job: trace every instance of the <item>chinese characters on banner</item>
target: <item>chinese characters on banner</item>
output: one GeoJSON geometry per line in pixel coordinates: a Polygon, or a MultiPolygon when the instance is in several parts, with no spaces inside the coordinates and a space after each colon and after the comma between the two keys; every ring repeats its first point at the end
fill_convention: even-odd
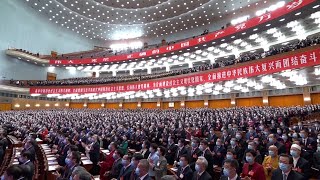
{"type": "Polygon", "coordinates": [[[234,26],[230,26],[223,30],[219,30],[206,35],[173,44],[173,45],[164,46],[156,49],[152,49],[141,52],[138,52],[130,54],[125,54],[112,56],[103,58],[104,57],[91,59],[92,58],[84,59],[62,60],[50,60],[49,64],[56,65],[73,65],[92,64],[96,64],[110,62],[114,62],[144,58],[161,54],[169,53],[183,49],[185,49],[213,41],[217,39],[223,38],[232,34],[247,30],[261,24],[266,23],[276,18],[278,18],[286,14],[299,9],[315,1],[316,0],[293,0],[282,7],[274,11],[252,18],[247,21],[240,24],[234,26]]]}
{"type": "Polygon", "coordinates": [[[212,82],[216,82],[230,80],[239,78],[250,77],[266,74],[271,74],[276,72],[280,72],[284,70],[293,69],[312,66],[320,64],[320,48],[309,50],[309,51],[297,53],[294,55],[285,55],[278,59],[273,58],[266,60],[262,60],[256,63],[234,67],[213,70],[210,72],[197,73],[181,77],[163,79],[151,81],[143,81],[123,84],[94,86],[72,87],[50,88],[52,87],[44,88],[30,88],[30,94],[73,94],[96,93],[121,92],[130,91],[142,91],[156,89],[168,88],[172,88],[182,86],[192,86],[205,83],[212,82]]]}

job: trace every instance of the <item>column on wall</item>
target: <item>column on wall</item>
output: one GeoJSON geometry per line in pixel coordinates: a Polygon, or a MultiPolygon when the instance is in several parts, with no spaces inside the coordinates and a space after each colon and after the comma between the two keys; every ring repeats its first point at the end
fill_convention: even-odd
{"type": "Polygon", "coordinates": [[[204,107],[208,107],[209,101],[209,96],[207,95],[205,96],[204,97],[204,107]]]}
{"type": "Polygon", "coordinates": [[[141,108],[141,99],[138,99],[137,106],[139,108],[141,108]]]}
{"type": "Polygon", "coordinates": [[[311,102],[310,87],[303,87],[303,95],[304,105],[310,105],[311,103],[311,102]]]}
{"type": "Polygon", "coordinates": [[[264,106],[268,106],[269,104],[269,99],[268,95],[269,97],[269,92],[267,91],[262,91],[262,98],[263,104],[264,106]]]}
{"type": "Polygon", "coordinates": [[[236,95],[237,94],[232,93],[231,95],[230,93],[231,101],[231,107],[235,107],[236,105],[236,97],[235,99],[236,95]]]}
{"type": "Polygon", "coordinates": [[[157,108],[161,108],[161,98],[158,98],[157,101],[157,108]]]}

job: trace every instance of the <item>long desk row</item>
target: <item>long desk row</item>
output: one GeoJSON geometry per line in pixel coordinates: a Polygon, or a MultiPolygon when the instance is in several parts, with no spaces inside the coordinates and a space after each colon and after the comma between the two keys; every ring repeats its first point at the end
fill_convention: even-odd
{"type": "MultiPolygon", "coordinates": [[[[46,144],[42,144],[41,143],[40,148],[44,157],[44,163],[46,168],[46,174],[47,180],[55,180],[56,178],[55,174],[53,174],[57,171],[55,170],[60,167],[57,160],[56,155],[52,152],[50,147],[46,144]]],[[[81,154],[81,163],[84,168],[88,171],[92,168],[93,164],[91,160],[86,156],[83,154],[81,154]]]]}

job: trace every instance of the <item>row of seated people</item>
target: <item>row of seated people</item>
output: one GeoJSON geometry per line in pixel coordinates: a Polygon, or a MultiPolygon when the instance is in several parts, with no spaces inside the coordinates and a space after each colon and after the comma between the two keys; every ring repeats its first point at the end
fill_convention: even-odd
{"type": "Polygon", "coordinates": [[[312,37],[292,43],[290,43],[278,48],[273,47],[269,50],[262,53],[251,53],[241,54],[239,58],[218,62],[211,64],[207,64],[190,68],[165,72],[151,74],[135,75],[115,76],[94,78],[90,77],[77,78],[57,80],[53,81],[36,81],[38,82],[30,81],[22,81],[10,80],[10,84],[21,86],[26,86],[24,85],[33,86],[56,86],[63,85],[61,86],[70,85],[78,85],[101,84],[105,84],[123,82],[129,82],[145,80],[155,79],[179,75],[192,73],[197,72],[204,71],[221,67],[223,67],[245,62],[259,59],[275,55],[282,53],[296,50],[302,48],[318,44],[320,44],[320,37],[312,37]]]}
{"type": "MultiPolygon", "coordinates": [[[[149,162],[149,176],[159,179],[165,174],[165,170],[161,169],[162,174],[157,177],[157,168],[164,164],[179,166],[182,155],[186,156],[192,170],[197,171],[195,163],[201,157],[202,165],[208,172],[211,177],[216,178],[214,168],[222,167],[226,159],[235,159],[241,168],[236,168],[238,173],[242,171],[243,178],[256,175],[260,177],[272,177],[273,173],[277,168],[278,154],[290,154],[293,158],[293,170],[302,175],[305,180],[313,175],[310,171],[310,167],[319,168],[319,156],[318,149],[320,144],[319,123],[315,123],[311,128],[306,129],[301,122],[296,126],[290,126],[289,117],[296,116],[302,118],[308,114],[319,111],[320,105],[310,105],[310,106],[283,108],[262,107],[217,109],[149,110],[70,110],[62,109],[58,110],[28,111],[9,111],[0,113],[0,124],[17,137],[24,139],[29,133],[38,133],[43,140],[58,150],[57,156],[61,167],[69,163],[67,151],[78,148],[80,152],[88,154],[94,165],[90,172],[94,175],[99,173],[101,179],[108,178],[111,172],[116,170],[113,162],[110,170],[110,160],[117,160],[127,154],[129,148],[141,153],[149,162]],[[110,154],[104,161],[100,161],[100,146],[109,148],[110,154]],[[267,169],[261,173],[250,172],[261,164],[263,168],[267,169]],[[165,160],[166,163],[157,163],[160,159],[165,160]],[[117,154],[111,156],[112,152],[117,154]]],[[[283,165],[290,169],[291,157],[285,157],[288,161],[283,165]]],[[[26,148],[33,146],[26,141],[26,148]]],[[[121,170],[121,163],[116,171],[121,170]]]]}

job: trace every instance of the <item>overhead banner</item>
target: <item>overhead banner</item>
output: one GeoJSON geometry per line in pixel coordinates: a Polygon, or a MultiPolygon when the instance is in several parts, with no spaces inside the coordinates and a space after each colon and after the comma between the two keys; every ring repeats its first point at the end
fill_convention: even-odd
{"type": "Polygon", "coordinates": [[[216,40],[236,33],[241,32],[259,25],[265,23],[299,9],[311,3],[315,2],[315,0],[295,0],[288,3],[284,6],[278,9],[253,18],[245,22],[238,24],[234,26],[230,26],[224,29],[213,32],[203,36],[198,37],[166,46],[163,46],[159,48],[146,50],[146,51],[137,52],[129,54],[125,54],[112,56],[107,57],[93,58],[65,60],[50,60],[50,65],[79,65],[96,64],[122,61],[139,59],[140,58],[144,58],[161,54],[172,53],[170,52],[178,51],[182,49],[185,49],[196,46],[216,40]]]}
{"type": "Polygon", "coordinates": [[[219,69],[212,70],[211,72],[195,73],[189,75],[177,77],[162,79],[155,80],[151,81],[141,81],[137,82],[116,84],[108,85],[102,85],[75,87],[68,87],[68,86],[56,88],[51,87],[37,88],[39,87],[30,88],[30,94],[73,94],[96,93],[122,92],[129,91],[142,91],[155,89],[172,88],[182,86],[192,86],[212,82],[216,82],[236,79],[239,78],[243,78],[279,72],[286,70],[312,66],[320,64],[320,48],[315,48],[317,49],[309,50],[304,52],[300,52],[293,55],[285,55],[280,58],[272,58],[260,61],[256,63],[234,67],[219,69]]]}

